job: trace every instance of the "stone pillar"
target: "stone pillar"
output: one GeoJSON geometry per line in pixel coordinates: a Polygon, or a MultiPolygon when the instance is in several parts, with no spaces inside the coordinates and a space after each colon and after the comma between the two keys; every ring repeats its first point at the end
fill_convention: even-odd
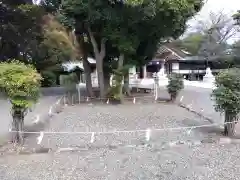
{"type": "Polygon", "coordinates": [[[209,67],[206,69],[206,73],[203,78],[203,81],[207,83],[214,83],[215,82],[215,78],[213,74],[212,73],[211,69],[209,67]]]}
{"type": "Polygon", "coordinates": [[[164,67],[165,63],[166,62],[162,62],[161,64],[161,68],[159,72],[157,74],[159,80],[159,84],[161,81],[167,81],[168,79],[166,74],[165,73],[165,65],[164,67]]]}
{"type": "Polygon", "coordinates": [[[135,77],[137,73],[136,68],[136,66],[132,66],[134,67],[129,68],[129,73],[130,77],[135,77]]]}
{"type": "Polygon", "coordinates": [[[178,73],[179,71],[179,63],[172,63],[172,68],[173,69],[169,70],[175,73],[178,73]]]}
{"type": "Polygon", "coordinates": [[[165,62],[162,62],[161,65],[161,67],[158,73],[157,72],[158,76],[166,77],[165,70],[165,62]]]}
{"type": "Polygon", "coordinates": [[[160,71],[163,76],[165,76],[165,62],[163,62],[161,63],[161,67],[160,71]]]}
{"type": "Polygon", "coordinates": [[[136,68],[136,66],[132,66],[134,67],[130,68],[130,73],[134,74],[135,75],[137,73],[136,68]]]}
{"type": "Polygon", "coordinates": [[[143,77],[144,79],[147,78],[147,69],[146,65],[142,67],[143,69],[143,77]]]}

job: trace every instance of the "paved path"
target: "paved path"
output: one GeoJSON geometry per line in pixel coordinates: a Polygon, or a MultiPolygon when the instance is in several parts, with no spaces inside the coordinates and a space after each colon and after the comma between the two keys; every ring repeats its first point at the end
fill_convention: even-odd
{"type": "MultiPolygon", "coordinates": [[[[191,86],[185,86],[184,91],[183,89],[178,97],[178,100],[179,102],[182,97],[182,102],[183,104],[191,106],[192,109],[203,114],[205,116],[212,119],[213,120],[217,123],[217,122],[222,123],[223,121],[223,116],[219,113],[215,111],[214,106],[214,102],[211,96],[212,90],[212,89],[207,88],[203,88],[191,86]]],[[[158,89],[160,90],[158,96],[160,99],[163,98],[169,98],[166,87],[162,86],[158,89]]],[[[147,87],[149,88],[153,87],[151,86],[147,87]]]]}
{"type": "Polygon", "coordinates": [[[182,99],[182,103],[184,103],[186,105],[190,105],[190,106],[193,110],[198,112],[211,119],[215,122],[218,123],[223,123],[223,117],[220,113],[215,111],[214,106],[215,103],[212,97],[211,96],[212,91],[208,89],[198,88],[185,88],[187,89],[183,90],[179,96],[179,99],[183,98],[182,99]]]}

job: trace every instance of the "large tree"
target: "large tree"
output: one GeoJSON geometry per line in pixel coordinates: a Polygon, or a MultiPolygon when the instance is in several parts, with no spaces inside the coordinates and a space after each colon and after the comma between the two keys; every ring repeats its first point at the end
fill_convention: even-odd
{"type": "MultiPolygon", "coordinates": [[[[109,43],[117,47],[118,51],[119,60],[122,60],[123,54],[129,54],[130,49],[133,53],[132,55],[141,49],[145,52],[149,44],[153,43],[153,49],[156,49],[157,44],[162,39],[174,36],[178,36],[184,32],[186,21],[196,12],[200,10],[203,1],[195,1],[187,0],[175,1],[171,0],[157,1],[142,0],[136,1],[116,1],[112,0],[107,1],[97,0],[65,0],[62,5],[62,12],[69,17],[74,18],[77,26],[76,29],[80,29],[80,31],[88,36],[93,48],[94,55],[97,62],[98,80],[101,97],[104,97],[104,78],[103,67],[104,59],[106,59],[106,44],[109,43]]],[[[143,57],[147,55],[142,53],[143,57]]],[[[147,57],[142,58],[147,60],[147,57]]]]}
{"type": "Polygon", "coordinates": [[[203,21],[199,22],[199,31],[203,33],[204,35],[200,48],[198,52],[198,55],[202,56],[208,59],[209,58],[213,56],[219,56],[226,55],[226,51],[228,48],[228,40],[235,35],[236,31],[234,24],[231,18],[221,12],[217,13],[219,14],[211,13],[209,15],[208,21],[203,21]]]}
{"type": "MultiPolygon", "coordinates": [[[[209,14],[209,18],[199,21],[197,26],[194,27],[195,31],[186,35],[184,38],[176,40],[176,41],[172,43],[177,47],[181,49],[185,50],[191,53],[191,55],[195,56],[199,56],[208,60],[210,58],[214,57],[220,59],[223,57],[226,59],[226,56],[229,52],[230,45],[228,44],[228,40],[235,35],[236,31],[236,29],[234,23],[231,18],[221,12],[217,13],[219,14],[211,13],[209,14]]],[[[228,57],[228,62],[229,60],[229,55],[228,57]]]]}
{"type": "Polygon", "coordinates": [[[18,59],[23,62],[28,64],[32,64],[41,72],[48,70],[49,72],[60,67],[63,61],[67,61],[73,58],[76,53],[74,44],[69,36],[67,29],[61,25],[58,21],[54,16],[49,14],[43,7],[24,2],[19,1],[16,3],[9,1],[0,4],[0,9],[2,14],[0,18],[1,29],[0,34],[1,39],[0,44],[1,48],[0,52],[0,56],[2,61],[8,61],[8,59],[18,59]]]}

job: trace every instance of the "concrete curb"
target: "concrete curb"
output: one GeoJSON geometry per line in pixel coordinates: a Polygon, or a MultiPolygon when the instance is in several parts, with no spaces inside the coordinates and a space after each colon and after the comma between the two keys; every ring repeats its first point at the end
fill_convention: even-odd
{"type": "Polygon", "coordinates": [[[190,108],[186,105],[182,103],[178,103],[178,106],[185,109],[190,112],[191,112],[200,117],[208,121],[213,124],[215,123],[213,119],[209,118],[198,112],[190,108]]]}

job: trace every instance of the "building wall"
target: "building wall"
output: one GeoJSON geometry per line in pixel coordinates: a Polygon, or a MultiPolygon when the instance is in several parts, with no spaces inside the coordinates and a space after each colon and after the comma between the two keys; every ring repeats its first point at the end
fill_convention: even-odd
{"type": "Polygon", "coordinates": [[[172,63],[172,71],[180,70],[179,69],[179,63],[172,63]]]}

